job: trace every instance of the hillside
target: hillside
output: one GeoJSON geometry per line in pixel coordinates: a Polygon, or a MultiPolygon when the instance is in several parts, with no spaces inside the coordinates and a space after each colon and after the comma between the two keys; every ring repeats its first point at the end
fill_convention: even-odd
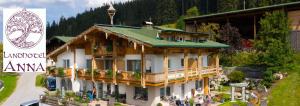
{"type": "MultiPolygon", "coordinates": [[[[277,4],[286,2],[299,1],[297,0],[246,0],[245,6],[243,0],[133,0],[128,2],[120,3],[113,3],[114,6],[117,11],[114,17],[114,23],[119,24],[133,26],[141,26],[142,21],[151,20],[156,25],[168,24],[176,21],[181,15],[185,15],[185,11],[191,7],[195,6],[199,9],[200,15],[205,14],[228,11],[236,10],[246,8],[250,8],[269,5],[277,4]]],[[[47,23],[47,39],[57,35],[62,36],[62,35],[67,36],[75,36],[86,29],[95,24],[109,24],[109,18],[107,15],[107,11],[108,5],[104,5],[104,6],[93,9],[87,10],[85,12],[77,14],[76,16],[66,18],[62,16],[58,22],[53,21],[47,23]]]]}

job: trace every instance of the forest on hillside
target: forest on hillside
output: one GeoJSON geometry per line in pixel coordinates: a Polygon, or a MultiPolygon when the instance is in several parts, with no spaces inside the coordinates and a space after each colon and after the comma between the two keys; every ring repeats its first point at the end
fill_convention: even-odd
{"type": "MultiPolygon", "coordinates": [[[[120,25],[141,26],[142,21],[152,21],[155,25],[159,25],[171,23],[175,22],[180,16],[185,15],[185,11],[190,8],[196,6],[199,12],[199,15],[208,14],[227,11],[237,10],[247,8],[251,8],[271,5],[289,2],[300,1],[298,0],[133,0],[128,2],[118,3],[114,3],[113,6],[117,11],[114,17],[114,23],[120,25]]],[[[59,22],[53,21],[47,23],[47,39],[48,39],[54,36],[75,36],[95,24],[109,24],[109,18],[107,12],[108,4],[100,7],[88,10],[82,13],[77,14],[76,16],[70,17],[60,17],[59,22]]]]}

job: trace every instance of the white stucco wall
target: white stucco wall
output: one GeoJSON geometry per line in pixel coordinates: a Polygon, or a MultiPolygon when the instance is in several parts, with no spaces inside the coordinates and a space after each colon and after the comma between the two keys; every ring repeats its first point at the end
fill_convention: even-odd
{"type": "Polygon", "coordinates": [[[202,65],[203,67],[207,67],[208,65],[208,60],[207,55],[208,57],[207,53],[203,53],[205,54],[202,54],[202,65]]]}
{"type": "Polygon", "coordinates": [[[160,94],[159,89],[160,91],[159,87],[147,87],[148,89],[148,99],[147,101],[134,99],[134,88],[135,90],[134,86],[127,86],[126,89],[126,102],[129,104],[139,106],[156,106],[158,102],[159,104],[160,100],[160,94]]]}
{"type": "MultiPolygon", "coordinates": [[[[170,85],[171,89],[171,95],[173,96],[177,96],[175,97],[182,99],[183,101],[186,97],[187,96],[189,98],[191,98],[192,95],[191,90],[196,88],[195,83],[195,81],[189,81],[191,82],[184,83],[185,89],[184,88],[184,93],[182,96],[182,92],[181,88],[182,84],[176,84],[170,85]]],[[[204,85],[203,85],[204,83],[202,82],[202,86],[200,87],[202,87],[201,91],[197,91],[196,90],[195,95],[199,94],[203,94],[204,93],[203,89],[204,85]]]]}
{"type": "Polygon", "coordinates": [[[69,51],[66,51],[57,56],[56,68],[57,67],[63,67],[63,60],[68,59],[69,59],[70,63],[70,67],[68,68],[73,68],[74,63],[73,65],[74,61],[73,63],[74,59],[73,61],[74,57],[73,51],[72,53],[71,50],[67,50],[69,51]]]}

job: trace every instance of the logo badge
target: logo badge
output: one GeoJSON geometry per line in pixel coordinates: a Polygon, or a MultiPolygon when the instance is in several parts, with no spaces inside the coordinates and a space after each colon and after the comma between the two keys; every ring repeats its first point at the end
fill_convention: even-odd
{"type": "Polygon", "coordinates": [[[3,9],[3,71],[6,72],[45,72],[46,64],[46,31],[45,27],[46,23],[46,9],[3,9]]]}
{"type": "Polygon", "coordinates": [[[7,40],[9,40],[11,44],[12,44],[16,47],[23,49],[28,49],[33,47],[37,45],[41,40],[43,36],[44,31],[43,28],[43,23],[39,16],[36,14],[30,11],[28,11],[25,9],[22,10],[12,15],[8,20],[6,24],[6,34],[7,40]],[[29,38],[31,39],[26,39],[29,38]]]}

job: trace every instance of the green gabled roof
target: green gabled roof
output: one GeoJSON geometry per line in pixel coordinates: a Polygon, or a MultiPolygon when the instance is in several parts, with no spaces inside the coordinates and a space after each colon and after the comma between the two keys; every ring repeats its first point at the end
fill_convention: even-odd
{"type": "Polygon", "coordinates": [[[240,10],[229,11],[227,12],[215,13],[211,14],[203,15],[192,17],[187,18],[183,19],[186,20],[184,21],[197,19],[201,18],[205,18],[219,16],[231,14],[241,14],[245,12],[249,12],[254,11],[266,9],[277,8],[288,6],[293,6],[293,5],[297,6],[300,5],[300,1],[295,1],[297,2],[292,2],[279,4],[267,6],[252,8],[240,10]]]}
{"type": "Polygon", "coordinates": [[[156,29],[167,31],[184,31],[180,29],[171,28],[159,26],[154,26],[155,30],[156,29]]]}
{"type": "Polygon", "coordinates": [[[60,36],[52,36],[54,37],[50,38],[50,40],[57,39],[63,41],[65,43],[69,41],[75,37],[60,36]]]}
{"type": "Polygon", "coordinates": [[[154,28],[136,27],[131,27],[125,26],[127,27],[117,26],[108,26],[98,25],[96,26],[112,32],[119,34],[120,36],[124,36],[129,38],[132,39],[140,41],[151,45],[154,47],[179,47],[198,48],[225,48],[230,46],[216,42],[207,40],[208,41],[198,42],[192,42],[188,41],[182,42],[169,41],[165,40],[161,40],[157,38],[157,34],[161,32],[163,30],[159,30],[154,28]]]}

